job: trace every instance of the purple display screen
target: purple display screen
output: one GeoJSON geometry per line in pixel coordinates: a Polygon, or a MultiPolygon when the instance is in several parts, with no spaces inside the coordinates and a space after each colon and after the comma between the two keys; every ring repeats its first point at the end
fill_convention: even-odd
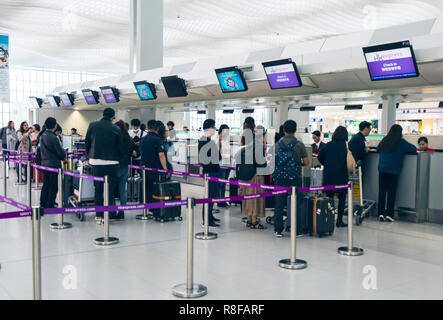
{"type": "Polygon", "coordinates": [[[98,103],[95,98],[92,92],[90,91],[83,91],[84,96],[86,101],[88,105],[91,105],[98,104],[98,103]]]}
{"type": "Polygon", "coordinates": [[[368,52],[364,49],[370,75],[373,81],[379,80],[394,79],[414,77],[417,77],[419,74],[413,52],[411,46],[403,46],[399,48],[392,48],[392,46],[386,50],[374,51],[368,52]]]}
{"type": "Polygon", "coordinates": [[[110,88],[108,89],[102,89],[102,93],[104,98],[107,104],[108,103],[116,103],[118,102],[112,89],[110,88]]]}
{"type": "Polygon", "coordinates": [[[286,62],[279,64],[268,65],[264,64],[265,73],[266,73],[271,89],[277,89],[298,87],[302,86],[300,78],[297,71],[294,63],[287,60],[286,62]]]}

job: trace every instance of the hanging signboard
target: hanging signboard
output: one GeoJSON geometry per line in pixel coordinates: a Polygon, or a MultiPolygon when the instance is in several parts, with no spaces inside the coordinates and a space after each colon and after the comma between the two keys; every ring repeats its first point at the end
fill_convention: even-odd
{"type": "Polygon", "coordinates": [[[9,36],[0,34],[0,102],[8,103],[10,99],[9,86],[9,36]]]}

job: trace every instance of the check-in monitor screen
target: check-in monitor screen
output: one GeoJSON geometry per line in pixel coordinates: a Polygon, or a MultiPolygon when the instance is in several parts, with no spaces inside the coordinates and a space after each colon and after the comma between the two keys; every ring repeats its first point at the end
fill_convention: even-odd
{"type": "Polygon", "coordinates": [[[117,97],[116,97],[112,88],[105,88],[101,89],[103,96],[107,104],[108,103],[117,103],[118,101],[117,97]]]}
{"type": "Polygon", "coordinates": [[[73,105],[70,98],[67,94],[60,94],[60,97],[62,101],[64,106],[71,106],[73,105]]]}
{"type": "Polygon", "coordinates": [[[98,102],[94,96],[94,95],[91,90],[87,90],[82,92],[88,105],[94,105],[98,104],[98,102]]]}
{"type": "Polygon", "coordinates": [[[48,101],[51,106],[51,107],[56,108],[59,106],[59,105],[55,99],[53,95],[47,95],[47,97],[48,101]]]}
{"type": "Polygon", "coordinates": [[[302,85],[301,81],[296,65],[291,60],[287,59],[278,61],[263,63],[263,64],[271,89],[279,89],[288,88],[301,87],[302,85]]]}
{"type": "Polygon", "coordinates": [[[245,91],[247,90],[247,86],[244,79],[242,72],[239,70],[234,68],[232,69],[222,69],[216,70],[217,77],[220,84],[221,89],[224,93],[245,91]]]}
{"type": "Polygon", "coordinates": [[[149,83],[145,82],[136,82],[138,83],[134,83],[134,85],[141,100],[151,100],[156,99],[156,97],[149,83]]]}
{"type": "Polygon", "coordinates": [[[414,77],[418,77],[419,73],[413,49],[408,41],[364,48],[363,49],[367,63],[370,76],[372,81],[392,79],[397,79],[414,77]]]}

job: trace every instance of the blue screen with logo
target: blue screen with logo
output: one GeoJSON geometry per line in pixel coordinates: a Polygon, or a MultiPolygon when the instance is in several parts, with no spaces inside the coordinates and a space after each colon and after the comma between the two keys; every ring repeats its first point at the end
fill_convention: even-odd
{"type": "Polygon", "coordinates": [[[233,71],[229,71],[218,73],[217,74],[218,80],[220,84],[221,88],[223,92],[230,92],[245,91],[246,87],[243,79],[239,71],[235,70],[231,70],[233,71]]]}
{"type": "Polygon", "coordinates": [[[141,100],[150,100],[155,99],[149,84],[145,83],[141,84],[135,84],[136,89],[141,100]]]}

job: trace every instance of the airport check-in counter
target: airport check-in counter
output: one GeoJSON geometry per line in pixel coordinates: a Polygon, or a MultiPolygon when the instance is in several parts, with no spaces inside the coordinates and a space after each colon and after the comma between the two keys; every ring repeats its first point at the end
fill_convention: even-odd
{"type": "MultiPolygon", "coordinates": [[[[406,155],[404,160],[403,169],[399,177],[396,201],[396,207],[399,219],[419,223],[426,222],[430,222],[443,224],[443,199],[442,195],[443,185],[443,153],[420,153],[417,155],[406,155]]],[[[378,171],[379,154],[375,152],[369,152],[363,166],[363,190],[365,199],[378,201],[379,176],[378,171]]]]}

